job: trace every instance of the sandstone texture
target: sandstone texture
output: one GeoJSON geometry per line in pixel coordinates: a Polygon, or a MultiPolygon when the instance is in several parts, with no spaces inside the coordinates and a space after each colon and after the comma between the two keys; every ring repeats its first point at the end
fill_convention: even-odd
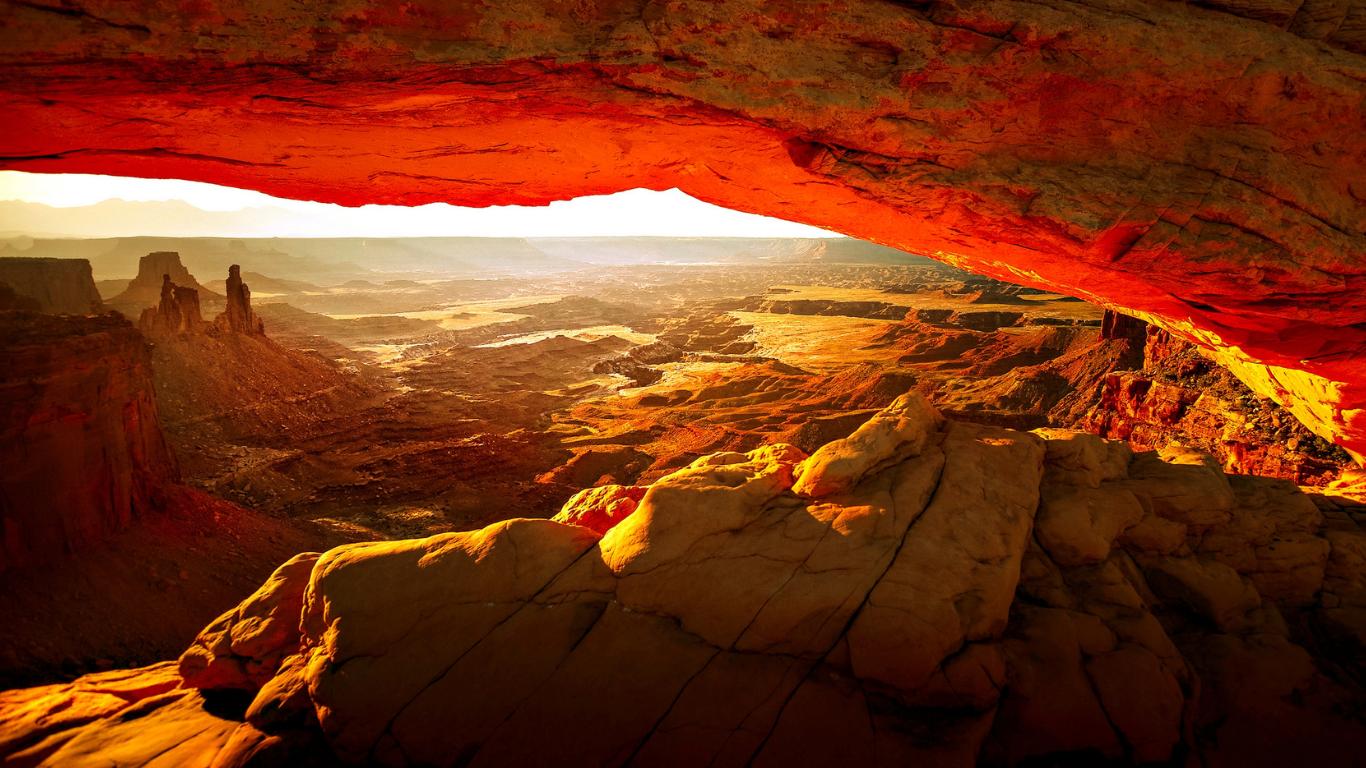
{"type": "Polygon", "coordinates": [[[636,187],[681,189],[709,202],[810,223],[928,255],[1001,278],[1052,288],[1137,315],[1211,349],[1254,390],[1281,401],[1317,433],[1366,455],[1365,198],[1366,32],[1361,1],[1286,3],[1093,0],[1069,3],[989,2],[624,2],[566,5],[556,0],[470,5],[352,3],[339,16],[331,6],[80,0],[63,4],[11,3],[1,12],[0,97],[7,110],[5,168],[188,178],[349,205],[380,203],[533,204],[636,187]]]}
{"type": "Polygon", "coordinates": [[[28,313],[0,313],[0,468],[0,568],[43,562],[105,537],[159,505],[159,489],[178,480],[177,468],[160,429],[149,351],[138,330],[117,315],[55,317],[28,313]]]}
{"type": "Polygon", "coordinates": [[[54,314],[68,314],[83,315],[102,312],[102,302],[94,282],[90,263],[84,259],[37,258],[19,257],[0,257],[0,282],[8,286],[16,295],[36,303],[36,311],[54,314]]]}
{"type": "Polygon", "coordinates": [[[1070,405],[1065,421],[1106,437],[1125,440],[1138,449],[1160,449],[1174,440],[1212,453],[1228,473],[1283,477],[1304,484],[1320,484],[1351,462],[1332,446],[1326,446],[1287,414],[1271,407],[1196,346],[1155,327],[1140,327],[1129,329],[1131,344],[1142,349],[1142,365],[1118,365],[1129,370],[1107,370],[1096,378],[1087,399],[1070,405]]]}
{"type": "MultiPolygon", "coordinates": [[[[841,459],[854,444],[876,451],[857,465],[784,445],[706,456],[652,484],[610,528],[528,518],[417,540],[351,544],[285,562],[256,594],[206,628],[175,668],[163,665],[0,695],[0,754],[15,765],[131,765],[155,762],[217,766],[343,764],[414,765],[985,765],[1058,764],[1351,765],[1366,749],[1360,687],[1363,589],[1363,511],[1340,497],[1309,497],[1287,481],[1225,476],[1211,460],[1191,452],[1139,453],[1100,437],[1058,430],[1031,433],[943,420],[926,402],[908,394],[831,452],[841,459]],[[794,491],[794,478],[837,478],[794,491]],[[1145,524],[1175,536],[1133,535],[1145,524]],[[1336,640],[1304,644],[1329,627],[1336,640]]],[[[635,496],[634,489],[604,488],[566,503],[566,519],[635,496]]]]}

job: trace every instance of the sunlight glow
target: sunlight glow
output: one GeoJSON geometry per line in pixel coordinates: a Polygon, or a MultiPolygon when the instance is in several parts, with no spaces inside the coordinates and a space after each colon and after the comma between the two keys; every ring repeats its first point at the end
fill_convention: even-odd
{"type": "Polygon", "coordinates": [[[169,236],[287,237],[584,236],[767,237],[839,237],[836,233],[792,222],[739,212],[702,202],[676,189],[658,192],[640,189],[551,203],[543,207],[505,206],[470,208],[441,204],[412,207],[372,205],[350,208],[335,205],[277,198],[257,192],[192,181],[130,178],[79,174],[37,174],[0,170],[0,232],[91,237],[148,235],[169,236]]]}

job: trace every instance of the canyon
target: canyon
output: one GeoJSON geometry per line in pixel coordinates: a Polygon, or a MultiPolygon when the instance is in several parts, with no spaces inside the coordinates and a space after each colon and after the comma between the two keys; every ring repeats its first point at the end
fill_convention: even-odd
{"type": "MultiPolygon", "coordinates": [[[[145,663],[175,653],[210,619],[291,554],[349,542],[441,535],[495,524],[510,517],[553,518],[570,497],[605,495],[615,521],[654,483],[712,455],[787,443],[808,454],[844,437],[909,390],[921,393],[952,418],[1024,430],[1050,426],[1078,427],[1126,439],[1137,449],[1197,448],[1227,472],[1278,476],[1321,492],[1351,477],[1351,457],[1301,426],[1279,406],[1255,395],[1195,348],[1137,321],[1064,297],[986,279],[904,254],[864,253],[872,263],[827,263],[798,244],[766,246],[763,259],[781,256],[786,285],[771,285],[773,269],[763,262],[591,266],[529,278],[418,280],[379,277],[338,283],[278,280],[252,271],[249,278],[272,289],[256,297],[233,269],[216,319],[202,312],[196,278],[175,251],[144,254],[133,283],[106,286],[117,299],[162,271],[157,293],[127,307],[137,326],[110,314],[84,317],[7,313],[13,323],[53,327],[41,348],[64,378],[85,358],[130,364],[144,407],[141,439],[159,448],[132,453],[166,458],[138,476],[151,499],[114,487],[78,499],[107,530],[67,540],[14,527],[11,537],[41,555],[8,571],[0,604],[18,620],[3,634],[9,651],[0,679],[40,682],[118,663],[145,663]],[[98,625],[44,605],[45,596],[101,592],[100,580],[117,584],[122,596],[96,615],[98,625]],[[126,619],[149,589],[209,591],[196,598],[184,592],[174,618],[143,629],[126,619]],[[87,339],[84,327],[117,329],[129,351],[87,339]],[[59,644],[46,639],[58,623],[82,629],[59,644]],[[147,568],[113,577],[126,557],[137,557],[147,568]],[[165,550],[180,546],[197,554],[187,559],[165,550]],[[55,576],[40,564],[65,562],[55,576]]],[[[43,431],[29,414],[56,406],[108,411],[100,397],[127,400],[106,382],[29,395],[31,366],[14,366],[13,417],[43,431]]],[[[32,483],[7,474],[6,497],[52,526],[38,499],[55,451],[31,451],[32,437],[6,443],[31,448],[11,465],[31,467],[32,483]]],[[[111,471],[72,456],[69,487],[111,471]]],[[[127,438],[102,434],[81,440],[106,457],[127,438]]],[[[671,262],[667,242],[649,246],[671,262]]],[[[600,519],[591,508],[573,520],[600,519]]],[[[54,447],[69,434],[45,435],[54,447]]]]}
{"type": "Polygon", "coordinates": [[[1207,765],[1339,764],[1366,748],[1358,709],[1366,594],[1362,581],[1365,507],[1303,493],[1285,480],[1225,476],[1206,454],[1182,450],[1134,453],[1123,443],[1063,430],[1023,432],[946,420],[918,393],[898,397],[850,434],[810,454],[786,444],[707,455],[643,488],[605,487],[570,500],[556,520],[512,519],[475,531],[300,554],[281,565],[256,593],[204,628],[177,661],[0,694],[0,748],[19,764],[312,765],[329,760],[382,765],[511,765],[554,761],[563,765],[850,764],[1014,765],[1049,756],[1143,764],[1195,760],[1207,765]]]}
{"type": "Polygon", "coordinates": [[[998,0],[978,4],[869,2],[611,3],[567,11],[551,0],[472,8],[356,4],[340,23],[311,5],[124,3],[82,0],[60,6],[10,3],[0,16],[8,44],[0,52],[0,100],[12,116],[3,167],[42,172],[107,173],[210,181],[290,197],[348,204],[530,204],[632,188],[677,189],[722,206],[807,222],[947,261],[982,274],[1074,295],[1145,320],[1207,348],[1250,388],[1283,404],[1314,431],[1360,456],[1366,452],[1363,273],[1364,74],[1360,1],[1290,5],[1101,0],[1055,4],[998,0]],[[279,149],[280,126],[288,125],[294,150],[279,149]]]}
{"type": "MultiPolygon", "coordinates": [[[[7,109],[1,169],[203,181],[324,204],[527,206],[633,189],[678,190],[705,202],[825,228],[852,238],[212,238],[61,236],[62,209],[37,206],[0,247],[0,765],[31,766],[539,765],[1354,766],[1366,749],[1366,127],[1366,0],[1067,0],[790,0],[347,4],[66,0],[0,4],[0,101],[7,109]]],[[[265,208],[222,213],[219,222],[273,218],[265,208]]]]}

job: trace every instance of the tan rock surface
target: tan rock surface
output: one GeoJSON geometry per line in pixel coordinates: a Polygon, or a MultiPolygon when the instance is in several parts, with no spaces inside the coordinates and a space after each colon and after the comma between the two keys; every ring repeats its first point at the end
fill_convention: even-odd
{"type": "Polygon", "coordinates": [[[269,578],[258,591],[204,629],[179,660],[179,673],[189,687],[204,689],[228,688],[256,690],[274,678],[283,658],[298,653],[299,623],[304,596],[318,553],[302,553],[282,564],[269,578]]]}
{"type": "Polygon", "coordinates": [[[254,596],[206,630],[186,658],[206,659],[199,681],[226,667],[254,686],[254,701],[224,710],[208,692],[184,688],[171,666],[104,677],[114,697],[98,692],[100,678],[0,695],[0,756],[53,765],[172,763],[228,766],[305,764],[308,760],[393,765],[974,765],[1086,759],[1157,764],[1193,755],[1206,765],[1278,765],[1299,752],[1324,765],[1345,765],[1366,741],[1366,729],[1353,709],[1362,689],[1340,671],[1351,657],[1335,646],[1307,650],[1277,604],[1321,625],[1331,611],[1361,604],[1361,553],[1355,529],[1330,529],[1321,603],[1289,589],[1263,600],[1252,579],[1278,572],[1265,552],[1231,565],[1218,560],[1272,532],[1326,539],[1294,487],[1208,474],[1207,468],[1141,457],[1142,481],[1125,476],[1123,461],[1097,475],[1074,438],[1057,448],[1029,433],[951,422],[928,433],[920,454],[876,469],[842,492],[811,500],[792,493],[792,469],[805,458],[788,445],[708,456],[650,486],[636,510],[602,536],[587,528],[548,520],[510,520],[476,531],[417,540],[353,544],[289,563],[254,596]],[[1168,513],[1227,489],[1232,507],[1171,553],[1152,555],[1112,523],[1148,514],[1135,494],[1169,470],[1199,475],[1167,498],[1168,513]],[[1119,516],[1044,513],[1057,498],[1132,493],[1119,516]],[[293,648],[263,685],[249,663],[293,648]],[[297,627],[293,642],[278,642],[289,626],[297,627]]]}

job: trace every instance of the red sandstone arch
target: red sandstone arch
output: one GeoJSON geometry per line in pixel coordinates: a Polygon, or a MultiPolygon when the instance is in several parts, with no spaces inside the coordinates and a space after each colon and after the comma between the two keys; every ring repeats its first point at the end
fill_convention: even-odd
{"type": "Polygon", "coordinates": [[[0,167],[43,172],[89,172],[211,181],[292,197],[343,203],[527,204],[636,187],[675,188],[720,205],[811,223],[940,258],[992,276],[1056,289],[1145,317],[1208,346],[1252,387],[1287,404],[1307,425],[1362,456],[1366,445],[1366,2],[1219,2],[1220,11],[1164,0],[901,2],[538,0],[499,3],[353,0],[300,6],[247,0],[120,3],[114,0],[10,0],[0,12],[0,98],[5,110],[0,167]]]}

